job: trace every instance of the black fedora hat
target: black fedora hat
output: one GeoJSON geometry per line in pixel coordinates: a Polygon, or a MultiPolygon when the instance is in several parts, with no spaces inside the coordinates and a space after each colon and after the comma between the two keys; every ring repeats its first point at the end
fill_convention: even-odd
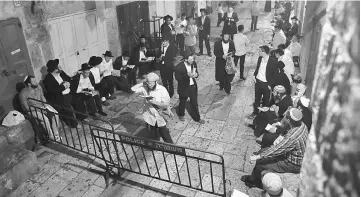
{"type": "Polygon", "coordinates": [[[82,71],[89,70],[91,69],[91,65],[90,67],[88,63],[84,63],[81,65],[81,69],[78,71],[82,71]]]}
{"type": "Polygon", "coordinates": [[[173,17],[169,15],[165,15],[167,16],[164,16],[164,20],[167,20],[165,19],[170,18],[171,22],[173,19],[173,17]]]}
{"type": "Polygon", "coordinates": [[[204,8],[203,8],[199,10],[201,11],[199,12],[203,12],[207,14],[207,10],[204,8]]]}
{"type": "Polygon", "coordinates": [[[48,72],[51,73],[58,68],[59,63],[59,59],[54,59],[56,60],[49,60],[46,65],[47,69],[48,72]]]}
{"type": "Polygon", "coordinates": [[[295,16],[294,16],[290,19],[293,20],[297,20],[299,19],[295,16]]]}
{"type": "Polygon", "coordinates": [[[104,56],[109,57],[114,57],[111,52],[112,51],[106,51],[104,55],[103,53],[104,56]]]}
{"type": "Polygon", "coordinates": [[[101,57],[93,56],[89,59],[88,63],[90,66],[94,66],[98,65],[102,62],[102,58],[101,57]]]}

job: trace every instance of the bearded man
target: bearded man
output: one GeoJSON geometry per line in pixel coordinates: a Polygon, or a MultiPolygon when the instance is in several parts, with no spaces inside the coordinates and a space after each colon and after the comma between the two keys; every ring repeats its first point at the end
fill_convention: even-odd
{"type": "Polygon", "coordinates": [[[288,131],[278,143],[270,148],[261,150],[259,154],[253,155],[249,158],[251,162],[256,161],[256,164],[253,170],[251,175],[242,176],[241,180],[245,182],[246,186],[251,187],[257,187],[262,188],[261,173],[266,170],[271,172],[282,173],[300,173],[300,171],[305,151],[307,141],[308,137],[307,127],[301,122],[302,116],[302,112],[296,108],[291,108],[285,115],[281,122],[281,127],[288,131]]]}
{"type": "Polygon", "coordinates": [[[159,141],[161,136],[163,138],[164,142],[173,143],[173,141],[171,137],[168,129],[166,126],[166,121],[162,114],[167,113],[170,117],[172,114],[169,108],[170,97],[165,87],[157,83],[159,79],[158,75],[152,72],[145,77],[146,81],[138,84],[132,87],[132,91],[139,94],[144,98],[143,115],[144,120],[147,124],[149,128],[149,138],[155,140],[159,141]]]}

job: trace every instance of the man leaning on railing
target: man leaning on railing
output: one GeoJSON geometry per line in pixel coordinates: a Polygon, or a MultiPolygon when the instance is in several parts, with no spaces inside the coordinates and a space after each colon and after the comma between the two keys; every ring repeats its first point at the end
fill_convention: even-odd
{"type": "Polygon", "coordinates": [[[21,91],[19,95],[20,101],[23,111],[35,118],[39,119],[45,126],[50,138],[52,138],[59,142],[60,138],[57,123],[59,123],[59,118],[58,113],[51,105],[45,104],[47,102],[44,96],[42,88],[38,84],[34,76],[26,76],[24,80],[25,88],[21,91]],[[29,106],[33,107],[31,110],[29,106]],[[50,124],[49,118],[52,122],[50,124]],[[33,98],[29,100],[29,98],[33,98]]]}

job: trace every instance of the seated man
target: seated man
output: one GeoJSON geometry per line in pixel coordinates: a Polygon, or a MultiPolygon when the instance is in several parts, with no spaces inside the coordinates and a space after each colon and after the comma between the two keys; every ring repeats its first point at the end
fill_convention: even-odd
{"type": "Polygon", "coordinates": [[[67,125],[73,128],[75,128],[78,124],[74,116],[72,105],[72,96],[70,92],[70,84],[72,80],[65,72],[60,69],[59,64],[59,58],[54,60],[49,60],[46,65],[48,74],[44,77],[43,83],[48,95],[48,100],[54,107],[59,113],[60,117],[65,123],[67,125]]]}
{"type": "Polygon", "coordinates": [[[122,54],[122,56],[117,57],[114,62],[113,67],[114,70],[119,71],[119,76],[116,76],[116,78],[119,82],[122,85],[119,87],[115,87],[125,92],[132,93],[131,87],[130,83],[136,83],[136,79],[134,78],[130,79],[130,77],[131,77],[129,73],[134,72],[133,69],[135,68],[131,68],[128,64],[129,60],[129,53],[128,51],[124,51],[122,54]]]}
{"type": "Polygon", "coordinates": [[[309,106],[310,100],[309,99],[303,96],[302,98],[301,96],[299,100],[298,98],[297,106],[294,107],[297,107],[302,113],[303,117],[301,121],[307,126],[308,132],[310,131],[312,124],[312,113],[310,109],[309,110],[309,106]]]}
{"type": "Polygon", "coordinates": [[[150,129],[149,138],[155,140],[159,140],[161,136],[165,142],[170,143],[174,143],[170,135],[168,128],[166,127],[167,121],[166,115],[168,118],[173,115],[169,107],[170,98],[166,88],[156,82],[160,79],[156,73],[149,73],[146,77],[146,82],[138,84],[132,87],[132,90],[137,93],[141,93],[144,99],[143,117],[150,129]]]}
{"type": "Polygon", "coordinates": [[[52,138],[57,141],[61,140],[60,139],[58,128],[57,124],[59,124],[59,118],[58,113],[51,105],[45,104],[47,102],[43,94],[42,88],[38,84],[34,76],[26,76],[24,82],[26,87],[22,89],[19,95],[21,106],[24,112],[31,116],[40,120],[42,124],[46,127],[46,130],[50,138],[52,138]],[[35,99],[44,102],[44,103],[38,102],[27,98],[35,99]],[[29,105],[34,106],[30,110],[29,105]],[[50,124],[49,118],[52,122],[50,124]]]}
{"type": "Polygon", "coordinates": [[[281,122],[281,127],[285,128],[289,128],[289,130],[282,140],[277,144],[267,149],[261,150],[259,154],[250,156],[250,162],[256,161],[256,164],[250,176],[249,175],[242,177],[242,179],[248,187],[258,187],[262,188],[261,175],[262,172],[267,170],[268,171],[280,173],[299,173],[301,168],[302,163],[305,151],[306,144],[308,139],[308,135],[307,128],[301,121],[302,117],[302,112],[294,107],[288,111],[281,122]]]}
{"type": "Polygon", "coordinates": [[[107,84],[106,80],[103,80],[103,78],[100,74],[100,70],[99,65],[101,64],[102,60],[102,58],[100,57],[92,56],[88,62],[89,66],[93,67],[90,70],[94,78],[95,86],[95,91],[96,89],[99,93],[100,98],[101,97],[102,104],[106,106],[110,105],[111,104],[106,101],[106,97],[107,97],[110,95],[111,91],[107,85],[107,84]]]}
{"type": "Polygon", "coordinates": [[[274,105],[273,105],[269,108],[262,108],[263,113],[258,114],[256,117],[253,121],[253,125],[255,136],[258,137],[265,133],[265,129],[269,123],[270,124],[282,119],[285,113],[289,106],[292,106],[293,102],[292,101],[291,96],[286,94],[286,90],[283,86],[279,85],[275,87],[274,87],[273,91],[274,105]]]}
{"type": "MultiPolygon", "coordinates": [[[[107,114],[103,111],[99,94],[95,90],[95,83],[94,78],[90,71],[91,67],[87,63],[83,63],[79,71],[82,72],[73,77],[73,80],[70,88],[71,88],[72,93],[75,100],[75,109],[80,112],[85,114],[87,108],[89,115],[93,117],[97,117],[96,113],[97,113],[103,116],[107,116],[107,114]]],[[[84,120],[86,117],[81,114],[77,114],[77,118],[80,120],[84,120]]]]}
{"type": "MultiPolygon", "coordinates": [[[[138,78],[143,79],[144,79],[144,76],[148,74],[150,69],[150,63],[151,62],[147,61],[147,52],[146,45],[142,43],[140,43],[134,51],[131,58],[131,62],[134,66],[135,64],[136,69],[138,69],[138,78]]],[[[134,75],[135,73],[132,74],[134,75]]],[[[135,76],[131,76],[133,77],[135,76]]]]}

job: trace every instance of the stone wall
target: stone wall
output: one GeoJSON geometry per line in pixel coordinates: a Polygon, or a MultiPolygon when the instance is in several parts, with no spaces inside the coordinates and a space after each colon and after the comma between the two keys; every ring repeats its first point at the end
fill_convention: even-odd
{"type": "Polygon", "coordinates": [[[359,63],[360,57],[360,19],[359,15],[360,11],[360,2],[354,1],[339,1],[337,2],[328,2],[325,22],[322,28],[322,32],[316,68],[312,91],[312,103],[314,124],[311,130],[306,153],[301,173],[301,183],[298,197],[344,196],[353,197],[360,196],[360,179],[359,175],[360,159],[360,71],[359,63]]]}

